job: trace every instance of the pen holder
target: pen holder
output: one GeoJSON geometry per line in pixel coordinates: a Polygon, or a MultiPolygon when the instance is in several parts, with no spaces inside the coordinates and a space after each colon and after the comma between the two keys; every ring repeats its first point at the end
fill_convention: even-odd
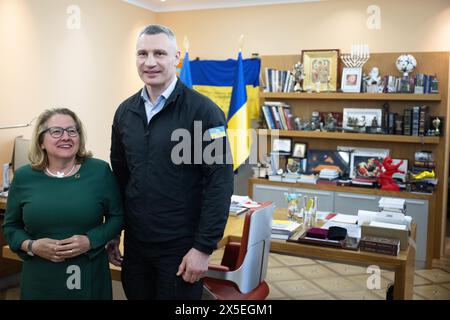
{"type": "Polygon", "coordinates": [[[286,193],[288,192],[284,193],[285,199],[287,203],[287,213],[288,219],[293,220],[295,220],[299,215],[299,200],[301,196],[300,194],[294,193],[286,193]]]}

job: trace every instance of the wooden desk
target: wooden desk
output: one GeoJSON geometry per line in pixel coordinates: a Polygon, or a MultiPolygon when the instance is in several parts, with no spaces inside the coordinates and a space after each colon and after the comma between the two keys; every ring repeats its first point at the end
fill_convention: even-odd
{"type": "MultiPolygon", "coordinates": [[[[12,260],[8,257],[2,256],[2,254],[0,251],[0,278],[3,277],[9,276],[14,274],[20,272],[21,268],[21,263],[18,261],[14,261],[18,260],[18,256],[14,254],[14,255],[17,258],[14,260],[12,260]]],[[[1,225],[3,224],[3,215],[0,215],[0,246],[2,246],[6,245],[6,241],[4,240],[3,233],[1,229],[1,225]]],[[[0,197],[0,210],[2,211],[6,209],[6,198],[2,197],[0,197]]],[[[5,252],[5,250],[2,251],[5,252]]]]}
{"type": "MultiPolygon", "coordinates": [[[[407,250],[401,251],[398,256],[391,256],[361,251],[353,251],[319,246],[288,242],[281,240],[271,240],[271,252],[281,253],[291,255],[310,258],[340,262],[348,264],[354,264],[367,266],[372,265],[377,265],[382,269],[386,269],[394,271],[395,275],[394,299],[404,300],[407,299],[412,299],[413,289],[415,250],[411,245],[407,250]]],[[[227,223],[222,240],[219,243],[219,247],[223,247],[229,240],[234,241],[239,241],[242,234],[244,219],[244,215],[239,216],[230,216],[227,223]]],[[[112,279],[120,281],[120,268],[110,264],[112,279]]],[[[6,245],[3,249],[3,257],[18,260],[18,256],[10,251],[6,245]]],[[[283,209],[277,209],[274,215],[275,219],[282,219],[286,216],[283,209]]]]}

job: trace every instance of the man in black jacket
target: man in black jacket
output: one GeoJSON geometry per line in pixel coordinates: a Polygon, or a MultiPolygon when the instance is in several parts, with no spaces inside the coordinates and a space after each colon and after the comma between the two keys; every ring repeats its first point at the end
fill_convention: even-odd
{"type": "Polygon", "coordinates": [[[200,299],[202,294],[202,278],[207,270],[209,257],[222,237],[227,220],[233,187],[233,168],[226,133],[226,119],[219,107],[206,97],[187,87],[175,76],[180,57],[174,34],[166,26],[150,25],[141,32],[137,42],[137,57],[136,62],[139,75],[145,85],[143,89],[123,102],[116,111],[112,128],[111,157],[112,168],[119,182],[126,209],[125,222],[124,258],[122,263],[117,244],[110,246],[110,262],[122,266],[122,283],[128,299],[200,299]]]}

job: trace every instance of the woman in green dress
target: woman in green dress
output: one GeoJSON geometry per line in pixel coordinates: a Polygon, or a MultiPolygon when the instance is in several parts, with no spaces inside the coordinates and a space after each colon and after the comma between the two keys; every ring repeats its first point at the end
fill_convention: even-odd
{"type": "Polygon", "coordinates": [[[85,150],[85,136],[81,122],[74,112],[68,109],[51,109],[41,114],[34,130],[29,158],[32,164],[21,167],[15,172],[9,193],[3,231],[10,248],[24,260],[21,278],[21,299],[112,299],[112,287],[108,260],[105,244],[120,233],[123,223],[123,210],[117,185],[108,163],[91,157],[91,153],[85,150]]]}

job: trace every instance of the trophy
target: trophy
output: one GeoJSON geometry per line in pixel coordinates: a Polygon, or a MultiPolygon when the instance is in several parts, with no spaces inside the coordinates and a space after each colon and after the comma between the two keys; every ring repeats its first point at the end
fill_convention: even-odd
{"type": "Polygon", "coordinates": [[[439,136],[440,135],[440,131],[439,127],[440,128],[441,121],[437,116],[436,118],[432,120],[433,127],[435,128],[434,133],[435,136],[439,136]]]}

